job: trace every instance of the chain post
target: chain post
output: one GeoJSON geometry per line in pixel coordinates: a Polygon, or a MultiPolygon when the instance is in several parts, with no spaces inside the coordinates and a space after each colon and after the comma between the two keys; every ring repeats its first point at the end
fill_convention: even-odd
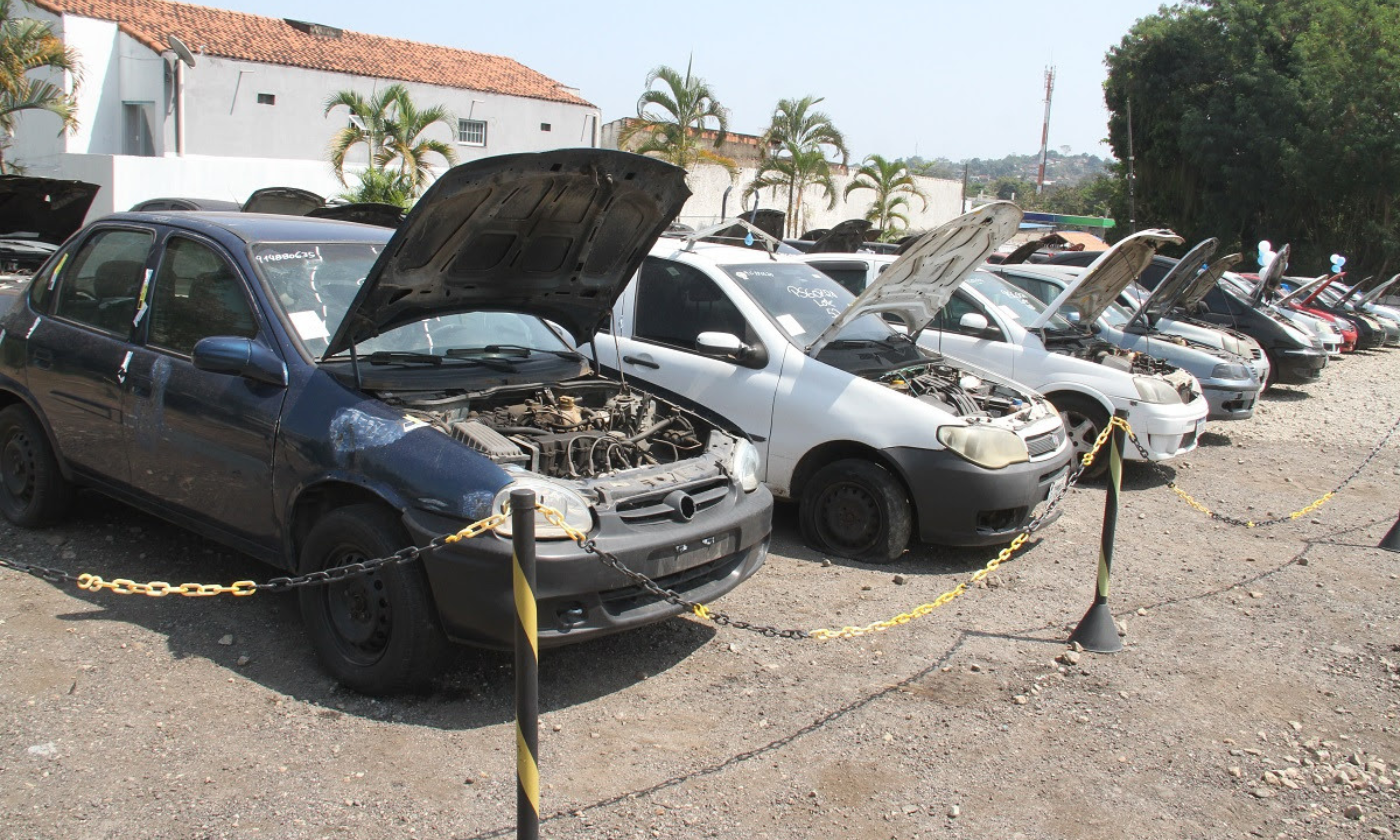
{"type": "Polygon", "coordinates": [[[1109,480],[1106,493],[1096,585],[1093,603],[1071,635],[1069,641],[1079,643],[1085,650],[1101,653],[1114,653],[1122,650],[1123,646],[1107,602],[1120,498],[1123,448],[1126,442],[1126,412],[1119,410],[1114,413],[1109,441],[1109,480]]]}
{"type": "Polygon", "coordinates": [[[1394,552],[1400,552],[1400,516],[1384,537],[1378,547],[1394,552]]]}
{"type": "Polygon", "coordinates": [[[538,840],[540,823],[538,749],[538,629],[536,585],[536,493],[527,489],[516,489],[510,493],[513,552],[512,571],[514,600],[517,614],[514,643],[514,655],[517,750],[517,840],[538,840]]]}

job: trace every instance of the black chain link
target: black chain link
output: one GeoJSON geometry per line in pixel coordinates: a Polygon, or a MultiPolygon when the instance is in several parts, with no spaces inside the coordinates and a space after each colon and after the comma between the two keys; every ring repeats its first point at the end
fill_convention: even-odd
{"type": "Polygon", "coordinates": [[[0,557],[0,567],[8,568],[40,578],[53,583],[61,583],[65,582],[78,583],[79,576],[66,571],[21,562],[0,557]]]}

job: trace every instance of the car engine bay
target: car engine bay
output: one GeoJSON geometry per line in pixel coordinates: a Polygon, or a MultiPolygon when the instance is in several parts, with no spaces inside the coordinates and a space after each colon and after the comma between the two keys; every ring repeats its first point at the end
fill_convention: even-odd
{"type": "Polygon", "coordinates": [[[1014,418],[1024,421],[1030,419],[1033,405],[1024,395],[1009,387],[985,380],[951,365],[936,363],[898,368],[880,375],[875,380],[894,390],[924,401],[941,405],[954,415],[965,419],[986,418],[1014,418]]]}

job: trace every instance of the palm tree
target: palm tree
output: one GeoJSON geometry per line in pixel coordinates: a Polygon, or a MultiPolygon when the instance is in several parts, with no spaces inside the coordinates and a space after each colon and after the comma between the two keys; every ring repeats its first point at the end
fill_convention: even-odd
{"type": "Polygon", "coordinates": [[[722,166],[733,175],[738,171],[737,162],[704,146],[703,139],[709,122],[715,125],[714,149],[720,147],[727,136],[728,110],[720,104],[704,80],[693,75],[689,61],[684,76],[669,66],[658,66],[648,74],[645,91],[638,100],[636,119],[627,122],[619,134],[619,147],[627,148],[630,141],[642,135],[642,142],[631,150],[641,154],[652,155],[688,170],[698,163],[707,162],[722,166]],[[658,80],[666,83],[662,89],[650,89],[658,80]]]}
{"type": "Polygon", "coordinates": [[[60,134],[76,129],[78,125],[76,92],[81,81],[81,72],[77,52],[65,44],[46,22],[30,19],[13,17],[13,3],[9,0],[0,0],[0,130],[5,135],[0,143],[0,175],[13,168],[4,160],[4,151],[14,133],[16,120],[23,111],[42,110],[56,114],[61,120],[60,134]],[[62,71],[69,74],[72,80],[72,90],[65,90],[62,84],[34,78],[29,73],[36,70],[62,71]]]}
{"type": "Polygon", "coordinates": [[[898,232],[894,226],[894,221],[903,222],[902,229],[907,229],[910,221],[908,215],[900,211],[912,207],[912,198],[916,197],[921,200],[923,209],[927,209],[928,197],[919,187],[912,172],[904,161],[890,161],[877,154],[870,154],[857,170],[844,192],[844,197],[849,197],[853,191],[864,189],[873,190],[876,195],[871,207],[866,211],[865,218],[882,230],[882,238],[893,239],[898,232]]]}
{"type": "Polygon", "coordinates": [[[352,203],[370,202],[396,205],[405,209],[410,207],[418,191],[417,186],[403,174],[374,167],[368,167],[359,174],[357,185],[341,194],[339,198],[352,203]]]}
{"type": "Polygon", "coordinates": [[[367,148],[371,169],[393,170],[410,184],[415,195],[426,186],[431,175],[433,165],[426,158],[435,153],[452,165],[456,163],[457,155],[451,143],[420,136],[432,126],[440,123],[454,130],[452,119],[443,105],[419,109],[404,84],[393,84],[367,98],[355,91],[347,90],[335,93],[326,102],[324,112],[327,116],[338,107],[347,107],[351,118],[348,124],[333,135],[328,150],[328,158],[339,181],[347,185],[344,170],[345,159],[350,150],[363,143],[367,148]]]}
{"type": "Polygon", "coordinates": [[[788,208],[786,216],[790,235],[800,231],[802,226],[802,196],[808,185],[820,186],[828,200],[828,209],[834,208],[838,197],[831,177],[829,154],[839,154],[843,166],[850,157],[843,136],[826,113],[812,109],[824,99],[808,95],[798,100],[781,99],[774,110],[769,127],[761,137],[760,144],[765,153],[754,179],[744,193],[750,196],[763,186],[783,187],[787,194],[788,208]]]}

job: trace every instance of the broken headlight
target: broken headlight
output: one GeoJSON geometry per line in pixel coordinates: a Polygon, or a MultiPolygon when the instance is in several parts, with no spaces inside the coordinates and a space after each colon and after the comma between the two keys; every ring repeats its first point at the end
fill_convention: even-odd
{"type": "MultiPolygon", "coordinates": [[[[535,492],[537,504],[557,510],[563,515],[564,522],[572,528],[585,533],[591,531],[594,525],[591,507],[587,500],[571,488],[540,476],[526,475],[517,478],[497,493],[493,502],[493,513],[505,513],[512,490],[528,489],[535,492]]],[[[537,539],[556,539],[569,537],[564,529],[549,522],[538,509],[535,513],[535,527],[537,539]]],[[[513,520],[509,517],[495,531],[502,536],[511,537],[513,530],[513,520]]]]}
{"type": "Polygon", "coordinates": [[[975,464],[990,469],[997,469],[1029,460],[1028,450],[1023,440],[1011,431],[994,427],[945,425],[938,428],[936,435],[939,442],[958,455],[975,464]]]}

